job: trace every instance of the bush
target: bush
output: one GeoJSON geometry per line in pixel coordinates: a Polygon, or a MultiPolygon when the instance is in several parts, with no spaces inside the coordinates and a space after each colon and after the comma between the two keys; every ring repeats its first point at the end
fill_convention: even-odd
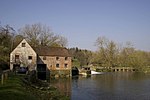
{"type": "Polygon", "coordinates": [[[8,64],[0,64],[0,68],[1,70],[5,70],[10,69],[8,64]]]}

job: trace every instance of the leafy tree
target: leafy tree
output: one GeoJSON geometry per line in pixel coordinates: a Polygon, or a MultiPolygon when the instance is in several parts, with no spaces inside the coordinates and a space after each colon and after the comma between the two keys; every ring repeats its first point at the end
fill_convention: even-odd
{"type": "Polygon", "coordinates": [[[11,27],[8,25],[4,26],[0,26],[0,61],[1,65],[3,63],[8,63],[9,61],[9,55],[11,51],[12,39],[15,33],[15,30],[11,27]]]}
{"type": "Polygon", "coordinates": [[[131,43],[132,42],[127,42],[125,47],[120,48],[120,46],[115,43],[116,42],[111,41],[104,37],[98,37],[96,41],[96,46],[98,46],[99,50],[94,53],[93,54],[93,58],[91,59],[92,63],[96,63],[101,67],[111,68],[112,67],[131,67],[141,70],[145,70],[145,69],[147,70],[150,66],[150,52],[143,51],[137,50],[135,50],[135,49],[131,43]]]}
{"type": "Polygon", "coordinates": [[[98,37],[96,41],[96,45],[97,45],[99,49],[97,54],[96,57],[99,57],[99,64],[101,64],[101,66],[110,68],[116,66],[118,59],[117,61],[117,56],[119,52],[117,46],[117,44],[113,41],[111,41],[104,37],[98,37]]]}
{"type": "Polygon", "coordinates": [[[72,59],[74,66],[78,67],[87,66],[90,64],[92,56],[92,52],[88,50],[83,50],[76,47],[77,48],[71,48],[69,49],[71,56],[72,54],[72,59]]]}

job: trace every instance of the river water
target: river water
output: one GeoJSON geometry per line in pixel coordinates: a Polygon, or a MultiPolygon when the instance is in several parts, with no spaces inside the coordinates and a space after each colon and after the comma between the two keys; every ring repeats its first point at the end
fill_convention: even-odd
{"type": "Polygon", "coordinates": [[[150,74],[139,73],[135,73],[131,72],[130,73],[124,72],[115,72],[111,73],[106,73],[99,75],[92,75],[88,77],[86,77],[80,76],[71,78],[63,79],[56,79],[51,81],[51,84],[55,86],[60,90],[62,94],[69,96],[71,100],[150,100],[150,74]]]}

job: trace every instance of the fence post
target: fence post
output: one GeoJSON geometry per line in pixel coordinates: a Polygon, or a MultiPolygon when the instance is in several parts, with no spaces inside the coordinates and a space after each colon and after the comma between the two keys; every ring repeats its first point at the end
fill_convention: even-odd
{"type": "Polygon", "coordinates": [[[4,75],[4,80],[7,80],[7,72],[5,72],[4,75]]]}
{"type": "Polygon", "coordinates": [[[4,76],[2,72],[1,77],[1,84],[3,85],[4,80],[4,76]]]}

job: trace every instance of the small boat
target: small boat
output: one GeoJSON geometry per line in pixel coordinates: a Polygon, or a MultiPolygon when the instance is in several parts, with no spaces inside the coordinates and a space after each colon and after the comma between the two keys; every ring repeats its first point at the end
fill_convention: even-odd
{"type": "Polygon", "coordinates": [[[103,72],[99,72],[93,71],[91,69],[91,73],[92,75],[95,74],[103,74],[103,72]]]}
{"type": "Polygon", "coordinates": [[[81,67],[83,68],[79,70],[79,74],[81,75],[88,76],[86,75],[91,75],[91,71],[89,67],[81,67]]]}

